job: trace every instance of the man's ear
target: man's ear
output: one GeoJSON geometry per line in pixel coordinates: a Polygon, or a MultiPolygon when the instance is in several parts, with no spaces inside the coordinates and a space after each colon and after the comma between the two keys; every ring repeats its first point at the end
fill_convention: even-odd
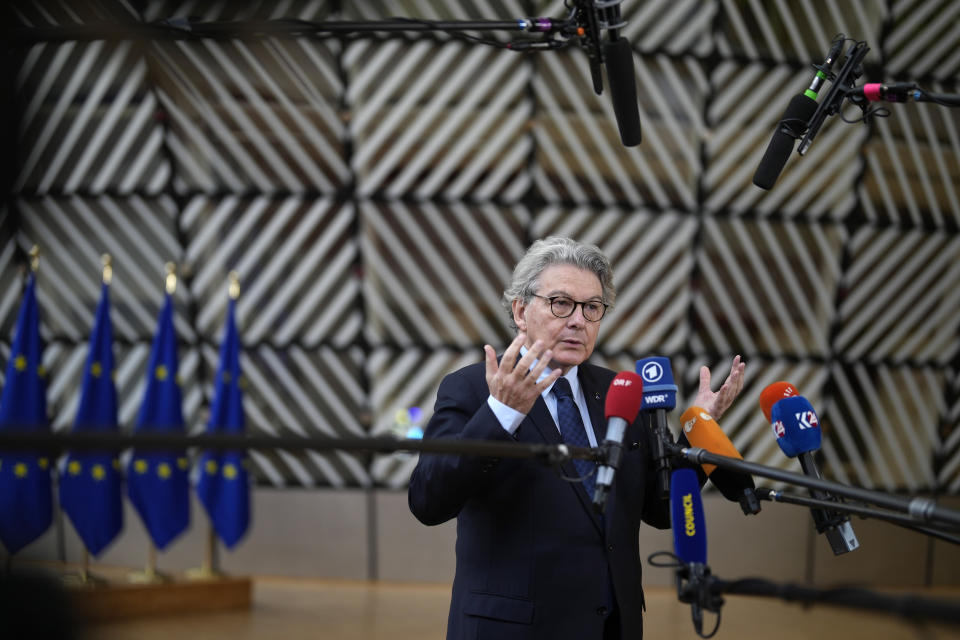
{"type": "Polygon", "coordinates": [[[526,304],[517,298],[512,301],[513,320],[520,332],[526,332],[526,325],[525,318],[526,304]]]}

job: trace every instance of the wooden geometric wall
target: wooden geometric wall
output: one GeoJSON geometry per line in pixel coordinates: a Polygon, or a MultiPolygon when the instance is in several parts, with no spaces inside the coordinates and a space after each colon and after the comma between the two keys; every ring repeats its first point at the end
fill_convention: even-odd
{"type": "MultiPolygon", "coordinates": [[[[636,358],[669,355],[685,399],[692,398],[702,362],[722,375],[737,352],[748,362],[747,387],[722,424],[747,459],[796,470],[778,449],[756,403],[762,387],[780,378],[794,382],[819,411],[824,425],[824,475],[868,487],[960,493],[960,112],[931,103],[886,105],[891,115],[863,125],[829,118],[807,155],[793,155],[772,191],[759,190],[750,180],[789,98],[805,89],[838,31],[869,44],[862,81],[912,80],[933,93],[960,93],[960,36],[956,3],[941,1],[820,0],[798,3],[623,1],[635,64],[644,141],[633,149],[621,146],[608,96],[593,94],[585,53],[574,44],[559,50],[522,53],[442,34],[177,39],[190,24],[268,20],[383,20],[396,15],[424,20],[496,20],[565,14],[563,3],[510,0],[234,3],[17,1],[8,88],[15,120],[14,169],[0,220],[0,363],[5,366],[21,291],[25,252],[36,242],[43,250],[38,290],[50,377],[49,405],[55,429],[71,425],[98,290],[100,253],[114,255],[113,308],[122,424],[129,427],[138,408],[149,346],[162,296],[163,264],[174,259],[183,271],[176,303],[185,414],[193,432],[203,429],[226,304],[226,273],[238,269],[244,286],[239,305],[248,428],[267,434],[378,435],[394,431],[408,407],[421,407],[426,420],[442,375],[482,357],[482,344],[506,345],[511,335],[498,299],[515,261],[533,239],[559,233],[598,244],[614,261],[618,307],[605,318],[594,360],[616,369],[632,369],[636,358]],[[145,22],[156,28],[134,38],[122,29],[145,22]],[[101,40],[78,36],[83,27],[101,29],[101,40]]],[[[258,482],[276,485],[404,487],[416,457],[261,451],[252,456],[258,482]]],[[[473,35],[501,44],[528,35],[494,32],[473,35]]]]}

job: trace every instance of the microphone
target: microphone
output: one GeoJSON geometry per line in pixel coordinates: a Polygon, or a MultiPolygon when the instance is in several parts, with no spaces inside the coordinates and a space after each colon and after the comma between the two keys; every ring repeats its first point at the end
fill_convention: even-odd
{"type": "Polygon", "coordinates": [[[649,414],[651,427],[654,436],[653,455],[656,477],[656,495],[663,500],[670,496],[670,456],[667,451],[666,443],[674,444],[666,422],[666,412],[675,409],[677,388],[674,382],[670,361],[665,357],[653,356],[636,361],[636,372],[642,377],[643,399],[640,410],[649,414]]]}
{"type": "Polygon", "coordinates": [[[613,482],[614,473],[618,469],[622,455],[624,435],[627,427],[635,420],[643,400],[642,389],[642,379],[637,374],[627,371],[622,371],[615,376],[608,389],[605,402],[605,416],[607,420],[607,429],[603,445],[606,452],[606,462],[597,469],[593,505],[600,514],[604,511],[606,500],[613,482]]]}
{"type": "Polygon", "coordinates": [[[707,538],[703,505],[696,473],[693,469],[685,468],[674,471],[671,478],[670,500],[672,529],[674,540],[674,550],[679,562],[676,576],[679,602],[691,604],[691,615],[695,629],[703,638],[702,629],[702,610],[718,613],[724,599],[711,593],[713,579],[707,566],[707,538]]]}
{"type": "Polygon", "coordinates": [[[798,391],[791,383],[783,381],[777,381],[764,388],[761,393],[759,402],[763,413],[767,421],[771,422],[771,410],[773,405],[781,399],[799,395],[798,391]]]}
{"type": "Polygon", "coordinates": [[[600,65],[605,63],[611,94],[611,99],[621,140],[624,146],[637,146],[641,141],[641,129],[632,51],[627,38],[618,35],[617,30],[626,25],[620,13],[621,0],[577,0],[576,19],[589,61],[594,91],[598,95],[602,94],[603,83],[600,65]],[[608,38],[601,46],[602,30],[607,30],[608,38]]]}
{"type": "MultiPolygon", "coordinates": [[[[804,396],[794,395],[775,401],[770,410],[771,424],[781,450],[789,457],[795,457],[799,459],[804,474],[821,480],[821,474],[812,452],[819,450],[822,439],[819,419],[810,402],[804,396]]],[[[840,555],[859,548],[859,543],[847,516],[839,513],[812,507],[811,511],[818,533],[825,533],[834,555],[840,555]]],[[[815,499],[836,501],[835,497],[825,491],[811,490],[811,494],[815,499]]],[[[772,392],[767,398],[776,397],[772,392]]]]}
{"type": "Polygon", "coordinates": [[[607,76],[610,87],[612,104],[622,144],[628,147],[639,145],[642,137],[635,76],[633,54],[627,38],[620,37],[604,43],[603,54],[606,61],[607,76]]]}
{"type": "MultiPolygon", "coordinates": [[[[680,419],[683,430],[690,444],[713,453],[742,460],[742,456],[714,419],[704,409],[695,406],[685,410],[680,419]]],[[[760,503],[755,493],[755,484],[751,475],[717,467],[711,464],[702,464],[703,470],[726,499],[739,503],[745,515],[760,513],[761,508],[760,503]]]]}
{"type": "Polygon", "coordinates": [[[836,37],[827,56],[822,65],[813,65],[818,70],[806,91],[793,97],[777,126],[753,178],[753,184],[767,190],[771,189],[782,171],[793,149],[794,142],[803,136],[817,108],[818,93],[825,80],[830,78],[830,70],[840,54],[844,40],[842,34],[836,37]]]}

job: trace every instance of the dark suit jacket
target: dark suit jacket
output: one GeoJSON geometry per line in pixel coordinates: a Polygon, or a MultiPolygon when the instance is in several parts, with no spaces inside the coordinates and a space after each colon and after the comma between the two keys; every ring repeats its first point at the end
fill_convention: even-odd
{"type": "MultiPolygon", "coordinates": [[[[624,639],[637,640],[642,637],[642,610],[644,606],[638,536],[641,519],[658,528],[670,527],[669,501],[655,499],[649,428],[637,421],[626,430],[624,456],[613,483],[602,524],[581,484],[564,481],[556,469],[533,459],[500,459],[447,455],[422,455],[411,477],[408,498],[412,513],[424,524],[435,525],[457,517],[456,569],[447,632],[447,639],[518,639],[585,640],[602,638],[606,604],[612,582],[624,639]]],[[[548,443],[561,443],[560,433],[542,398],[538,399],[512,438],[500,425],[489,406],[483,361],[448,375],[440,384],[434,414],[425,431],[425,438],[451,438],[548,443]]],[[[605,394],[616,372],[586,363],[579,365],[578,373],[598,442],[602,442],[607,424],[603,414],[605,394]]],[[[561,465],[564,476],[578,475],[571,461],[561,465]]]]}

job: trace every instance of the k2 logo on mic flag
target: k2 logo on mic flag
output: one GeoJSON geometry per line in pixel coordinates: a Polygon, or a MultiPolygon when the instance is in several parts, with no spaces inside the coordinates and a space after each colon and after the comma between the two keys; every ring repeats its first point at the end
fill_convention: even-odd
{"type": "MultiPolygon", "coordinates": [[[[128,494],[156,547],[162,550],[189,525],[189,489],[188,476],[189,462],[184,451],[173,451],[134,449],[127,471],[128,494]]],[[[135,433],[184,433],[184,423],[182,415],[181,392],[177,375],[177,344],[173,320],[173,304],[170,294],[166,294],[149,360],[145,392],[135,426],[135,433]]]]}
{"type": "MultiPolygon", "coordinates": [[[[60,481],[60,502],[88,551],[96,557],[118,534],[123,527],[120,464],[115,454],[107,452],[70,452],[66,459],[60,481]]],[[[97,308],[81,386],[79,402],[73,432],[116,432],[118,428],[118,402],[113,376],[114,369],[112,329],[108,285],[103,283],[100,301],[97,308]]]]}
{"type": "MultiPolygon", "coordinates": [[[[40,321],[35,287],[36,279],[32,272],[29,277],[19,314],[3,389],[0,393],[0,430],[9,431],[19,430],[48,431],[46,404],[46,373],[42,365],[42,344],[39,331],[40,321]]],[[[15,553],[44,533],[52,522],[52,487],[49,458],[27,452],[0,452],[0,541],[11,555],[15,553]]]]}
{"type": "MultiPolygon", "coordinates": [[[[250,515],[249,482],[242,451],[208,451],[201,457],[199,478],[196,491],[210,518],[217,534],[228,548],[233,547],[243,536],[248,528],[250,515]]],[[[223,340],[220,351],[220,362],[215,378],[213,399],[207,432],[243,435],[245,426],[242,402],[241,375],[239,358],[241,347],[235,321],[235,301],[230,299],[223,340]]]]}

